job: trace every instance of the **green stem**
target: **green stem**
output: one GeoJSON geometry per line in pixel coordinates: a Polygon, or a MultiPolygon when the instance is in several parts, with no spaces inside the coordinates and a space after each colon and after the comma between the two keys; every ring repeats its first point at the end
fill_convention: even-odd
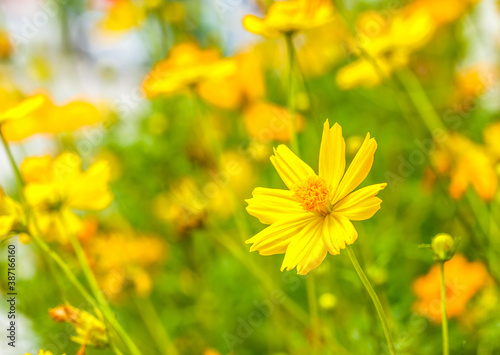
{"type": "Polygon", "coordinates": [[[24,199],[23,189],[24,187],[24,182],[20,171],[18,168],[14,158],[11,150],[1,130],[1,124],[0,127],[0,135],[2,142],[10,163],[12,167],[17,181],[20,198],[24,199]]]}
{"type": "Polygon", "coordinates": [[[362,269],[357,259],[351,246],[349,244],[346,248],[351,261],[356,271],[367,291],[371,298],[373,302],[381,322],[388,346],[391,355],[395,355],[396,354],[391,334],[389,328],[386,316],[379,299],[372,286],[362,269]]]}
{"type": "Polygon", "coordinates": [[[112,311],[106,300],[90,267],[86,254],[77,238],[67,227],[63,217],[61,214],[60,218],[63,226],[66,231],[66,234],[74,250],[85,277],[96,300],[102,313],[106,318],[107,321],[111,324],[113,328],[122,339],[130,351],[134,355],[141,355],[140,351],[127,333],[116,320],[112,311]]]}
{"type": "MultiPolygon", "coordinates": [[[[233,239],[223,232],[212,225],[214,231],[213,236],[217,241],[231,252],[236,258],[240,260],[245,267],[261,282],[263,286],[268,292],[272,292],[278,288],[270,277],[268,273],[255,263],[248,257],[248,253],[243,251],[239,245],[235,243],[233,239]]],[[[282,304],[285,309],[303,324],[307,326],[309,323],[309,318],[306,312],[290,298],[285,294],[283,294],[283,299],[282,304]]]]}
{"type": "Polygon", "coordinates": [[[441,281],[441,303],[442,323],[442,327],[443,349],[443,355],[449,355],[449,342],[448,325],[448,321],[446,307],[446,287],[444,275],[444,261],[440,261],[441,281]]]}
{"type": "Polygon", "coordinates": [[[306,280],[306,287],[311,325],[313,332],[312,343],[313,341],[313,353],[317,352],[318,344],[318,340],[320,336],[318,310],[317,306],[316,291],[314,276],[313,274],[309,274],[306,280]]]}
{"type": "MultiPolygon", "coordinates": [[[[63,260],[40,236],[41,235],[39,226],[37,220],[28,203],[24,194],[24,182],[20,171],[16,163],[10,148],[6,140],[1,131],[1,125],[0,128],[0,137],[17,180],[20,199],[23,203],[25,207],[27,216],[32,215],[36,233],[29,233],[35,243],[48,257],[58,265],[71,283],[86,301],[95,308],[99,308],[97,303],[87,291],[83,285],[82,285],[68,266],[63,260]]],[[[118,334],[129,348],[132,354],[137,355],[141,355],[141,353],[136,346],[131,340],[128,335],[116,320],[109,306],[102,309],[102,312],[106,319],[113,327],[118,334]]]]}
{"type": "Polygon", "coordinates": [[[162,354],[169,355],[178,355],[179,353],[174,343],[163,325],[159,316],[154,306],[149,298],[139,298],[136,296],[132,296],[134,302],[138,308],[138,312],[141,316],[152,337],[155,342],[158,349],[162,354]]]}
{"type": "Polygon", "coordinates": [[[295,56],[295,52],[293,42],[293,33],[286,33],[285,38],[287,47],[288,57],[289,70],[288,85],[288,109],[291,116],[291,146],[296,155],[300,155],[300,150],[298,141],[297,128],[297,123],[295,101],[295,85],[294,78],[295,56]]]}
{"type": "Polygon", "coordinates": [[[408,68],[398,71],[398,77],[405,88],[405,89],[422,119],[432,136],[439,134],[443,134],[447,132],[447,130],[426,94],[417,77],[408,68]]]}

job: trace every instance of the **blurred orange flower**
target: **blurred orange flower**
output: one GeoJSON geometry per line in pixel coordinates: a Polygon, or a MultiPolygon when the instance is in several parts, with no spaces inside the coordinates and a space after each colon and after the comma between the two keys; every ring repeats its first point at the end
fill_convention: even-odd
{"type": "Polygon", "coordinates": [[[439,173],[449,175],[451,179],[449,190],[450,196],[456,199],[461,198],[468,187],[472,186],[481,198],[486,201],[492,200],[498,188],[498,177],[496,172],[494,159],[485,147],[473,142],[467,138],[457,133],[450,133],[447,137],[446,142],[433,152],[431,158],[437,168],[439,173]]]}
{"type": "MultiPolygon", "coordinates": [[[[485,266],[480,261],[470,262],[462,255],[456,254],[452,259],[444,264],[446,292],[446,302],[447,314],[449,318],[455,317],[462,314],[471,298],[487,285],[489,279],[489,275],[485,266]]],[[[414,311],[428,318],[435,323],[441,323],[441,301],[440,270],[439,265],[434,265],[427,274],[416,279],[413,283],[413,291],[418,298],[413,305],[414,311]]]]}
{"type": "Polygon", "coordinates": [[[485,66],[477,66],[471,67],[461,71],[457,76],[455,80],[455,90],[453,91],[451,100],[456,111],[468,111],[472,109],[475,101],[483,95],[493,85],[495,73],[493,69],[485,66]]]}
{"type": "MultiPolygon", "coordinates": [[[[257,140],[264,142],[273,140],[283,142],[290,141],[292,128],[292,117],[289,111],[285,108],[275,104],[260,101],[252,104],[245,108],[243,115],[245,126],[249,135],[257,140]]],[[[296,113],[297,132],[301,132],[304,126],[304,117],[296,113]]]]}
{"type": "Polygon", "coordinates": [[[243,18],[243,26],[250,32],[267,37],[277,37],[283,34],[290,34],[299,31],[320,26],[325,24],[333,20],[334,9],[330,0],[292,0],[288,1],[283,1],[273,2],[269,8],[267,13],[263,19],[253,15],[248,15],[243,18]]]}
{"type": "Polygon", "coordinates": [[[228,77],[236,73],[237,65],[233,59],[224,59],[216,49],[201,49],[196,43],[183,43],[177,45],[172,48],[167,58],[157,63],[143,83],[143,88],[147,96],[151,98],[160,95],[170,95],[178,93],[183,90],[190,89],[196,84],[210,79],[215,80],[228,77]]]}
{"type": "Polygon", "coordinates": [[[225,109],[235,109],[248,102],[252,102],[265,97],[265,82],[259,53],[253,50],[250,50],[239,54],[234,57],[237,68],[234,74],[230,76],[203,81],[198,84],[197,91],[201,98],[213,105],[225,109]]]}
{"type": "Polygon", "coordinates": [[[0,60],[8,59],[11,56],[13,48],[12,47],[11,41],[10,41],[8,32],[4,31],[5,30],[0,30],[0,60]]]}

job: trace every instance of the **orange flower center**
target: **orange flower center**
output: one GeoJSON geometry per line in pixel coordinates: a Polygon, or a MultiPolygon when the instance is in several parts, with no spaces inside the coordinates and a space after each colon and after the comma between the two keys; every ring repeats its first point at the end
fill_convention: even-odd
{"type": "Polygon", "coordinates": [[[329,190],[326,182],[322,177],[314,176],[300,182],[294,187],[294,196],[296,199],[306,211],[313,212],[317,212],[325,215],[330,212],[328,208],[329,204],[329,190]]]}

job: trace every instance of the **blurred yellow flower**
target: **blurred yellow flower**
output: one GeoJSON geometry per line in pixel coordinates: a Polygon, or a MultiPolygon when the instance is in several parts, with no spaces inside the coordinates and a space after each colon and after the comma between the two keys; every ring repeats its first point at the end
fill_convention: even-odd
{"type": "Polygon", "coordinates": [[[138,26],[144,21],[146,13],[144,7],[135,3],[131,0],[114,0],[105,17],[100,24],[101,27],[107,30],[114,31],[125,31],[138,26]]]}
{"type": "Polygon", "coordinates": [[[345,43],[348,37],[348,33],[343,23],[337,19],[323,26],[303,32],[295,36],[294,41],[298,63],[301,73],[308,77],[319,77],[332,69],[335,64],[345,57],[345,43]]]}
{"type": "Polygon", "coordinates": [[[467,138],[457,133],[450,133],[445,143],[433,152],[431,158],[437,168],[439,173],[449,175],[451,179],[449,190],[450,196],[456,199],[461,198],[469,186],[472,186],[481,198],[486,201],[492,200],[498,188],[498,177],[496,173],[494,160],[485,147],[473,142],[467,138]]]}
{"type": "MultiPolygon", "coordinates": [[[[284,142],[290,141],[293,121],[292,120],[292,116],[287,109],[278,105],[262,101],[258,101],[246,107],[243,114],[243,118],[247,132],[253,138],[260,141],[265,142],[274,140],[284,142]]],[[[299,114],[295,114],[297,131],[301,132],[304,126],[304,118],[299,114]]]]}
{"type": "Polygon", "coordinates": [[[146,95],[151,98],[160,95],[172,95],[191,88],[195,85],[206,80],[212,79],[212,80],[224,78],[234,74],[237,68],[236,62],[232,59],[224,59],[216,49],[201,49],[196,43],[183,43],[177,45],[172,48],[167,58],[157,63],[143,83],[143,88],[146,95]]]}
{"type": "Polygon", "coordinates": [[[21,205],[12,199],[6,196],[2,188],[0,186],[0,240],[4,238],[14,234],[21,233],[25,230],[25,216],[21,205]]]}
{"type": "Polygon", "coordinates": [[[289,190],[262,188],[254,189],[252,199],[247,200],[248,204],[247,211],[262,222],[271,225],[245,242],[253,244],[250,251],[258,250],[261,255],[286,254],[280,270],[290,270],[296,267],[298,274],[304,275],[321,264],[328,252],[333,255],[339,254],[342,249],[356,241],[358,234],[351,221],[365,220],[371,218],[380,208],[381,201],[376,195],[388,184],[384,183],[367,186],[353,192],[367,176],[371,168],[377,146],[375,139],[368,133],[361,147],[346,172],[345,169],[345,143],[340,125],[336,124],[331,128],[327,119],[324,125],[319,158],[319,175],[284,145],[278,146],[270,160],[289,190]]]}
{"type": "Polygon", "coordinates": [[[3,112],[0,116],[1,127],[4,137],[9,141],[21,141],[35,134],[55,134],[73,131],[83,126],[92,125],[98,123],[102,118],[100,111],[93,105],[84,101],[73,101],[61,106],[57,106],[45,95],[39,94],[24,100],[3,112]]]}
{"type": "Polygon", "coordinates": [[[124,289],[129,283],[133,286],[136,293],[141,296],[147,296],[151,291],[153,284],[151,277],[151,270],[162,261],[165,260],[168,254],[168,245],[161,239],[153,235],[132,235],[126,232],[118,231],[103,235],[99,235],[93,239],[91,244],[87,247],[99,282],[106,296],[110,298],[116,298],[124,289]]]}
{"type": "Polygon", "coordinates": [[[283,1],[273,2],[269,8],[267,13],[263,19],[253,15],[248,15],[243,18],[243,26],[250,32],[267,37],[277,37],[283,34],[291,34],[298,31],[321,26],[333,20],[334,9],[330,0],[292,0],[288,1],[283,1]]]}
{"type": "Polygon", "coordinates": [[[88,344],[98,348],[106,347],[109,343],[109,341],[106,327],[103,321],[99,319],[87,312],[71,306],[69,305],[61,305],[49,310],[50,317],[56,322],[65,322],[73,325],[76,332],[76,336],[71,336],[71,340],[76,343],[81,344],[84,346],[88,344]]]}
{"type": "Polygon", "coordinates": [[[19,102],[10,102],[2,101],[2,111],[0,114],[0,125],[1,123],[3,128],[7,123],[23,118],[30,115],[41,108],[45,104],[47,103],[47,97],[40,94],[38,94],[27,98],[19,102]],[[9,107],[5,107],[5,104],[13,105],[9,107]]]}
{"type": "Polygon", "coordinates": [[[494,157],[496,161],[500,161],[500,121],[497,121],[488,125],[483,131],[483,138],[486,145],[488,149],[494,157]]]}
{"type": "Polygon", "coordinates": [[[195,182],[191,177],[187,177],[180,180],[172,184],[170,191],[159,194],[153,202],[153,212],[156,217],[168,223],[174,223],[178,232],[182,234],[191,229],[196,228],[202,225],[206,215],[207,202],[203,195],[199,192],[195,182]]]}
{"type": "Polygon", "coordinates": [[[21,165],[22,174],[26,184],[24,191],[28,204],[33,208],[37,222],[44,236],[63,237],[65,228],[61,224],[63,219],[72,233],[76,233],[81,226],[81,221],[71,210],[98,211],[104,209],[112,202],[113,198],[108,185],[110,172],[107,162],[99,161],[90,166],[84,173],[81,168],[82,163],[80,157],[74,154],[66,152],[53,159],[49,156],[39,157],[29,157],[21,165]]]}
{"type": "Polygon", "coordinates": [[[465,14],[472,6],[479,2],[479,0],[442,0],[438,1],[430,0],[417,0],[408,4],[403,10],[407,12],[423,12],[431,16],[434,23],[438,26],[444,25],[455,21],[465,14]]]}
{"type": "Polygon", "coordinates": [[[371,58],[366,58],[357,46],[357,41],[353,39],[352,51],[361,57],[357,60],[345,66],[338,71],[336,79],[337,85],[342,89],[350,89],[360,86],[372,87],[378,85],[385,77],[389,76],[397,69],[407,65],[411,53],[424,46],[432,37],[435,27],[429,15],[419,12],[408,15],[402,13],[395,15],[390,24],[386,25],[380,22],[378,14],[371,12],[367,15],[361,17],[358,26],[358,32],[364,34],[363,29],[370,28],[370,24],[374,22],[378,24],[378,29],[361,37],[361,44],[365,54],[371,58]]]}
{"type": "MultiPolygon", "coordinates": [[[[462,255],[456,254],[452,259],[444,264],[446,292],[446,302],[447,314],[449,318],[455,317],[461,315],[465,310],[467,304],[471,298],[487,285],[489,277],[486,267],[479,261],[470,262],[462,255]]],[[[427,274],[416,279],[413,283],[413,290],[417,298],[413,305],[414,311],[428,318],[435,323],[441,323],[441,301],[440,270],[439,265],[435,264],[427,274]]]]}

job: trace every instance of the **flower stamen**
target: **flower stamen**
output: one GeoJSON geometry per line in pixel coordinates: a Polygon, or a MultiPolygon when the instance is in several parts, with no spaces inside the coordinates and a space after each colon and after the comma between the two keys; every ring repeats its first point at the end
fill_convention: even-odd
{"type": "Polygon", "coordinates": [[[306,211],[319,213],[325,215],[329,213],[331,208],[329,201],[330,192],[327,184],[325,180],[318,176],[313,176],[296,184],[294,188],[294,197],[306,211]]]}

